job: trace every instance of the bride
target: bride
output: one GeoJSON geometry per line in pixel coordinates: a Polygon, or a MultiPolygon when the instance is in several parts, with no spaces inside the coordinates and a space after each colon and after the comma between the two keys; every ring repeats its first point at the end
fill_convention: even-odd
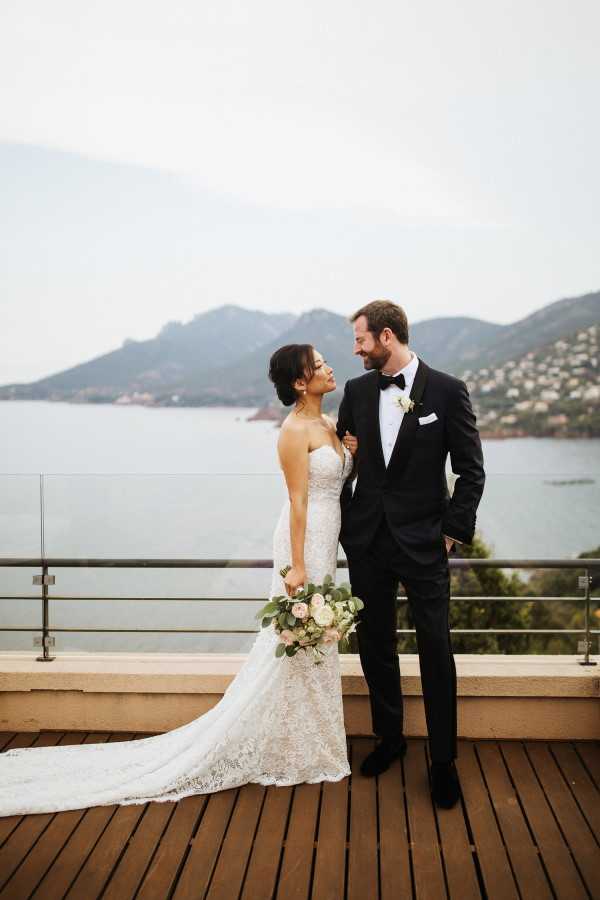
{"type": "MultiPolygon", "coordinates": [[[[12,749],[0,755],[0,816],[58,811],[113,804],[129,805],[155,801],[175,801],[192,794],[209,793],[251,782],[281,786],[304,782],[337,781],[350,774],[345,737],[337,644],[327,644],[323,663],[315,665],[311,656],[301,651],[291,658],[275,658],[276,636],[272,625],[259,633],[242,667],[216,706],[191,722],[160,735],[124,742],[12,749]]],[[[284,502],[273,536],[273,567],[270,596],[292,594],[306,582],[320,584],[328,573],[335,579],[340,523],[340,492],[353,467],[352,460],[358,444],[348,433],[340,445],[333,421],[321,412],[322,397],[336,387],[332,369],[311,345],[284,345],[271,356],[269,375],[283,404],[294,407],[282,425],[277,448],[290,499],[284,502]],[[284,581],[279,571],[291,564],[284,581]]]]}

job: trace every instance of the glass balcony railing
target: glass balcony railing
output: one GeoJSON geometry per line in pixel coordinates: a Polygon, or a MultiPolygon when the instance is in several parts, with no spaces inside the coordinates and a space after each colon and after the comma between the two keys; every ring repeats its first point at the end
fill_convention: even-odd
{"type": "MultiPolygon", "coordinates": [[[[0,475],[0,649],[29,651],[42,632],[42,595],[46,594],[47,635],[56,641],[45,649],[48,655],[65,651],[245,652],[251,645],[257,625],[254,616],[269,592],[272,532],[286,494],[280,473],[246,475],[0,475]],[[205,560],[262,560],[260,567],[204,567],[205,560]],[[42,575],[43,561],[70,560],[70,565],[50,565],[47,572],[55,581],[45,586],[31,583],[42,575]],[[169,567],[144,564],[149,560],[172,561],[169,567]],[[177,565],[180,560],[192,561],[195,567],[177,565]],[[118,566],[123,559],[133,562],[130,567],[118,566]],[[86,565],[91,559],[106,564],[86,565]]],[[[581,554],[599,555],[600,473],[527,475],[488,475],[485,492],[479,508],[477,540],[466,556],[503,560],[502,569],[487,564],[452,562],[452,644],[457,652],[596,652],[598,629],[598,569],[594,564],[578,566],[572,561],[581,554]],[[518,567],[522,560],[570,561],[570,569],[518,567]]],[[[401,595],[398,614],[399,650],[414,653],[415,645],[408,608],[401,595]]],[[[338,580],[347,580],[347,571],[339,569],[338,580]]]]}

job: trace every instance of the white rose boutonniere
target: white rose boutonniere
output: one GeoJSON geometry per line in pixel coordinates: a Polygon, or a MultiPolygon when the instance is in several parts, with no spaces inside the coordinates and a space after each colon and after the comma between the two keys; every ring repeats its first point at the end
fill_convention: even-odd
{"type": "Polygon", "coordinates": [[[395,400],[397,406],[398,406],[406,413],[413,411],[415,407],[415,403],[408,396],[402,395],[395,400]]]}

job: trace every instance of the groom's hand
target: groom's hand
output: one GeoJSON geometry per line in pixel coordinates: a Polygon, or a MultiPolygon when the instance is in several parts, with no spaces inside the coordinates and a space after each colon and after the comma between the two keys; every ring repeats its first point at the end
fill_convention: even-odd
{"type": "Polygon", "coordinates": [[[455,542],[454,540],[444,535],[444,537],[446,545],[446,549],[448,553],[450,552],[455,542]]]}

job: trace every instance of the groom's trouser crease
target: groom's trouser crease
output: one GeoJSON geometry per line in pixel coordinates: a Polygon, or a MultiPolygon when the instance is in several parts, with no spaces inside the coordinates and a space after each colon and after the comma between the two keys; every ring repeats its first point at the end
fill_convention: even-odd
{"type": "Polygon", "coordinates": [[[374,733],[381,737],[396,738],[403,730],[403,703],[397,647],[397,593],[399,580],[404,584],[416,631],[424,703],[432,761],[447,761],[456,757],[457,718],[456,707],[457,682],[449,628],[450,577],[447,556],[440,546],[439,564],[420,566],[403,554],[384,521],[368,550],[359,558],[349,558],[349,572],[353,594],[363,598],[366,607],[361,611],[357,632],[361,663],[369,689],[374,733]]]}

